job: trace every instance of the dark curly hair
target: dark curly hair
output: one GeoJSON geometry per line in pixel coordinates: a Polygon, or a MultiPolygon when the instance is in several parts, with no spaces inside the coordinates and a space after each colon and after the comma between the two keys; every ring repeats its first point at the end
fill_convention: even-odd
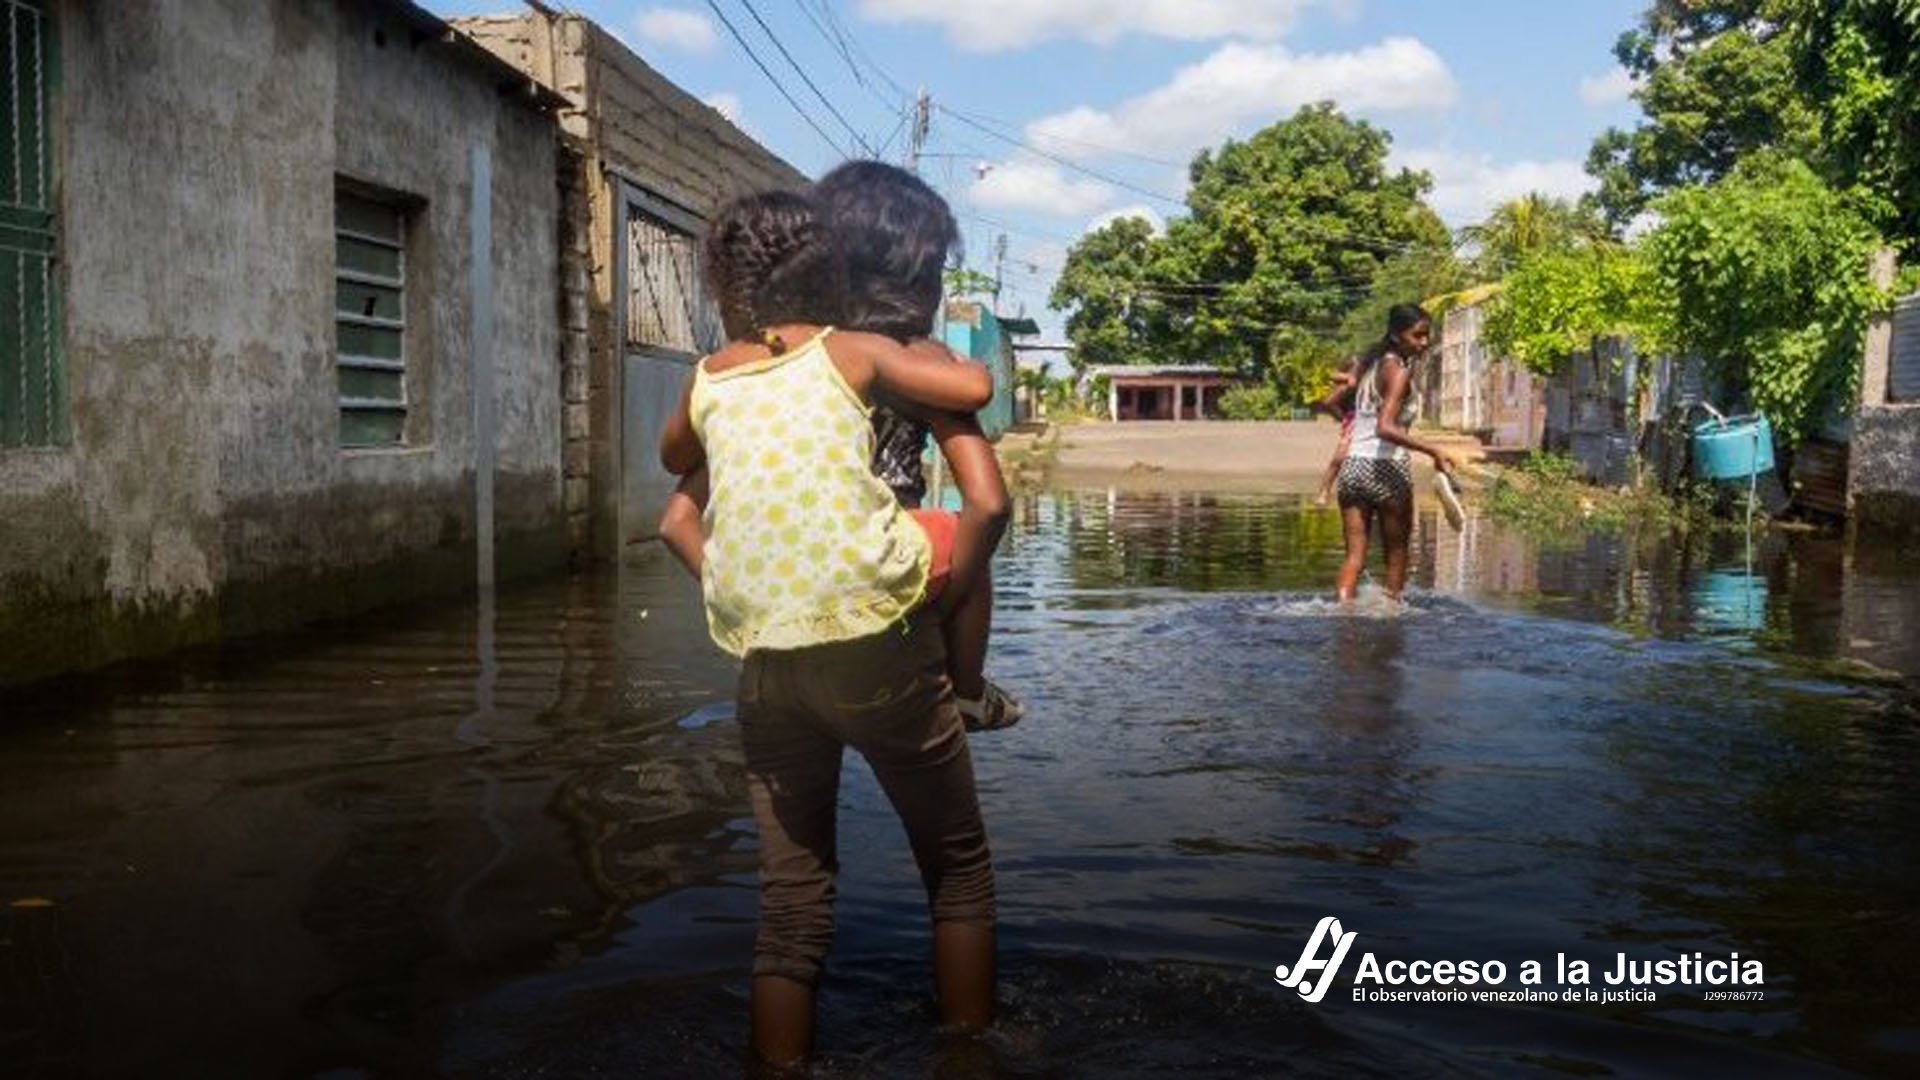
{"type": "Polygon", "coordinates": [[[704,243],[705,275],[729,337],[743,339],[767,327],[784,323],[838,324],[844,321],[847,292],[846,264],[840,247],[813,199],[793,191],[770,191],[743,196],[725,205],[711,222],[704,243]]]}
{"type": "Polygon", "coordinates": [[[849,327],[885,334],[903,341],[929,333],[942,295],[944,267],[959,241],[959,230],[948,204],[919,177],[903,169],[875,160],[845,162],[824,176],[813,188],[813,196],[838,234],[847,262],[849,290],[845,322],[849,327]]]}

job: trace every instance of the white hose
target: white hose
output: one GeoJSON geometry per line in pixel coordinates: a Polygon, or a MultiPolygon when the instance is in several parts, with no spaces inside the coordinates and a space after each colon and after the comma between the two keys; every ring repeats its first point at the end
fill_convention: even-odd
{"type": "Polygon", "coordinates": [[[1757,462],[1760,445],[1760,428],[1757,423],[1753,429],[1753,450],[1749,463],[1749,491],[1746,518],[1746,594],[1747,604],[1746,621],[1749,628],[1753,628],[1753,521],[1757,496],[1757,462]]]}

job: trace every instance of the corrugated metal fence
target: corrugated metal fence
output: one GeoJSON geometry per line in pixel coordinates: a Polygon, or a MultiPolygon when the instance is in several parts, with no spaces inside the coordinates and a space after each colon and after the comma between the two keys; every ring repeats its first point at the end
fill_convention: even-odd
{"type": "Polygon", "coordinates": [[[1902,298],[1896,305],[1892,321],[1892,351],[1889,365],[1888,400],[1892,402],[1920,402],[1920,293],[1902,298]]]}

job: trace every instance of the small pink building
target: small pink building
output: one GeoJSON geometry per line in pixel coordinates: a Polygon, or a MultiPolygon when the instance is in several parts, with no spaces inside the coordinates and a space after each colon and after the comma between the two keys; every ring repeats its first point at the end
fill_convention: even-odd
{"type": "Polygon", "coordinates": [[[1103,366],[1089,369],[1088,376],[1108,379],[1109,415],[1113,421],[1142,420],[1206,420],[1219,418],[1219,399],[1226,390],[1241,380],[1236,376],[1223,373],[1210,365],[1165,365],[1161,366],[1103,366]]]}

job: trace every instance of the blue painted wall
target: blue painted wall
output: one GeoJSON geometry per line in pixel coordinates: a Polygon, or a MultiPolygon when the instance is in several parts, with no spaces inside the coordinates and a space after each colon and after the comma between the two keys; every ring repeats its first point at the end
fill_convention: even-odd
{"type": "Polygon", "coordinates": [[[993,374],[995,387],[993,400],[978,415],[979,421],[988,438],[997,438],[1014,423],[1014,368],[1011,341],[998,319],[985,306],[968,301],[955,301],[947,306],[942,338],[953,350],[989,367],[993,374]]]}

